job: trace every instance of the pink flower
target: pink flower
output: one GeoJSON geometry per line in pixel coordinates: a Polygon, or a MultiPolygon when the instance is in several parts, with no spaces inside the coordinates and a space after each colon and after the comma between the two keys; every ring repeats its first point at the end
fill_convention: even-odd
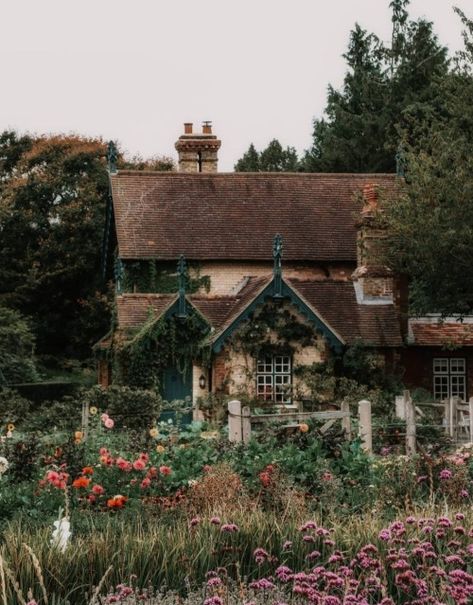
{"type": "Polygon", "coordinates": [[[159,471],[161,474],[166,476],[171,474],[172,472],[171,468],[169,466],[163,465],[159,467],[159,471]]]}
{"type": "Polygon", "coordinates": [[[142,480],[141,485],[141,489],[146,489],[150,486],[151,482],[150,478],[146,477],[142,480]]]}
{"type": "Polygon", "coordinates": [[[95,484],[92,488],[92,492],[96,495],[101,495],[105,493],[105,489],[100,485],[99,484],[95,484]]]}
{"type": "Polygon", "coordinates": [[[114,421],[112,418],[108,417],[104,420],[104,424],[106,428],[111,429],[114,427],[114,421]]]}
{"type": "Polygon", "coordinates": [[[104,422],[109,418],[108,414],[107,413],[103,413],[101,416],[101,421],[104,422]]]}
{"type": "Polygon", "coordinates": [[[220,525],[221,523],[221,519],[218,517],[215,516],[210,519],[210,523],[214,525],[220,525]]]}
{"type": "Polygon", "coordinates": [[[133,462],[133,468],[138,471],[141,471],[145,469],[146,465],[146,463],[140,458],[139,458],[133,462]]]}
{"type": "Polygon", "coordinates": [[[442,469],[439,474],[439,478],[442,480],[447,480],[452,478],[453,477],[453,473],[448,469],[442,469]]]}

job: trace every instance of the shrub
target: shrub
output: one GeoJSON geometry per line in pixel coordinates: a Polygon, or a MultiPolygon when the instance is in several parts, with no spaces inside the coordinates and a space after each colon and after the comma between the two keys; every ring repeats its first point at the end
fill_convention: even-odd
{"type": "Polygon", "coordinates": [[[30,406],[30,403],[15,390],[10,388],[4,388],[0,387],[0,414],[1,430],[4,434],[6,431],[6,426],[11,423],[16,424],[22,421],[26,416],[30,406]]]}
{"type": "Polygon", "coordinates": [[[34,358],[34,347],[35,341],[28,322],[20,313],[12,309],[0,306],[0,384],[8,384],[33,381],[38,378],[34,358]]]}
{"type": "Polygon", "coordinates": [[[82,391],[81,395],[81,399],[102,412],[106,412],[117,422],[117,426],[135,429],[141,429],[145,427],[149,427],[158,417],[162,406],[162,400],[159,394],[153,390],[148,390],[123,386],[113,385],[105,389],[99,386],[96,386],[86,391],[82,391]]]}

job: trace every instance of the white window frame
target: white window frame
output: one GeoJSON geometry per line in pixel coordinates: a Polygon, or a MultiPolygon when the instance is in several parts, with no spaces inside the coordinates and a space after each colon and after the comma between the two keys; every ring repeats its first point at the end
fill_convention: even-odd
{"type": "Polygon", "coordinates": [[[290,356],[286,355],[275,355],[264,357],[256,360],[256,394],[258,399],[284,405],[292,404],[292,385],[293,381],[292,370],[292,360],[290,356]]]}
{"type": "Polygon", "coordinates": [[[433,369],[433,392],[435,400],[443,400],[452,397],[458,396],[462,401],[466,401],[467,393],[467,385],[466,358],[460,357],[453,357],[449,358],[445,357],[443,358],[434,358],[432,367],[433,369]]]}

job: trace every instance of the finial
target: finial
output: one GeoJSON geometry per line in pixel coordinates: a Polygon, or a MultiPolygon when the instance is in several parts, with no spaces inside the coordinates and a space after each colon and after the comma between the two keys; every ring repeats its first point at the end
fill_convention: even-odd
{"type": "Polygon", "coordinates": [[[407,162],[404,148],[402,143],[400,143],[395,157],[396,165],[396,172],[397,176],[401,177],[405,177],[406,166],[407,162]]]}
{"type": "Polygon", "coordinates": [[[273,268],[274,290],[273,298],[278,299],[283,299],[282,290],[282,258],[283,242],[282,237],[279,233],[274,237],[273,246],[273,255],[274,263],[273,268]]]}
{"type": "Polygon", "coordinates": [[[108,144],[107,149],[107,155],[108,169],[110,174],[116,173],[117,171],[118,149],[114,141],[110,140],[108,144]]]}
{"type": "Polygon", "coordinates": [[[178,279],[179,297],[179,303],[178,318],[183,319],[187,317],[186,300],[186,291],[187,271],[186,262],[184,256],[185,255],[181,255],[178,261],[177,268],[178,279]]]}

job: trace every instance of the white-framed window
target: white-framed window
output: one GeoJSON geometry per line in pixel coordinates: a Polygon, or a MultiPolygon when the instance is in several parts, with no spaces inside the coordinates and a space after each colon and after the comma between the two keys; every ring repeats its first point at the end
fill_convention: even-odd
{"type": "Polygon", "coordinates": [[[292,365],[290,356],[274,355],[276,356],[267,356],[257,360],[256,369],[256,379],[257,397],[262,400],[269,401],[279,404],[290,404],[292,400],[291,394],[292,380],[292,365]]]}
{"type": "Polygon", "coordinates": [[[442,400],[451,397],[458,397],[466,402],[466,362],[465,358],[433,358],[433,390],[435,399],[442,400]]]}

